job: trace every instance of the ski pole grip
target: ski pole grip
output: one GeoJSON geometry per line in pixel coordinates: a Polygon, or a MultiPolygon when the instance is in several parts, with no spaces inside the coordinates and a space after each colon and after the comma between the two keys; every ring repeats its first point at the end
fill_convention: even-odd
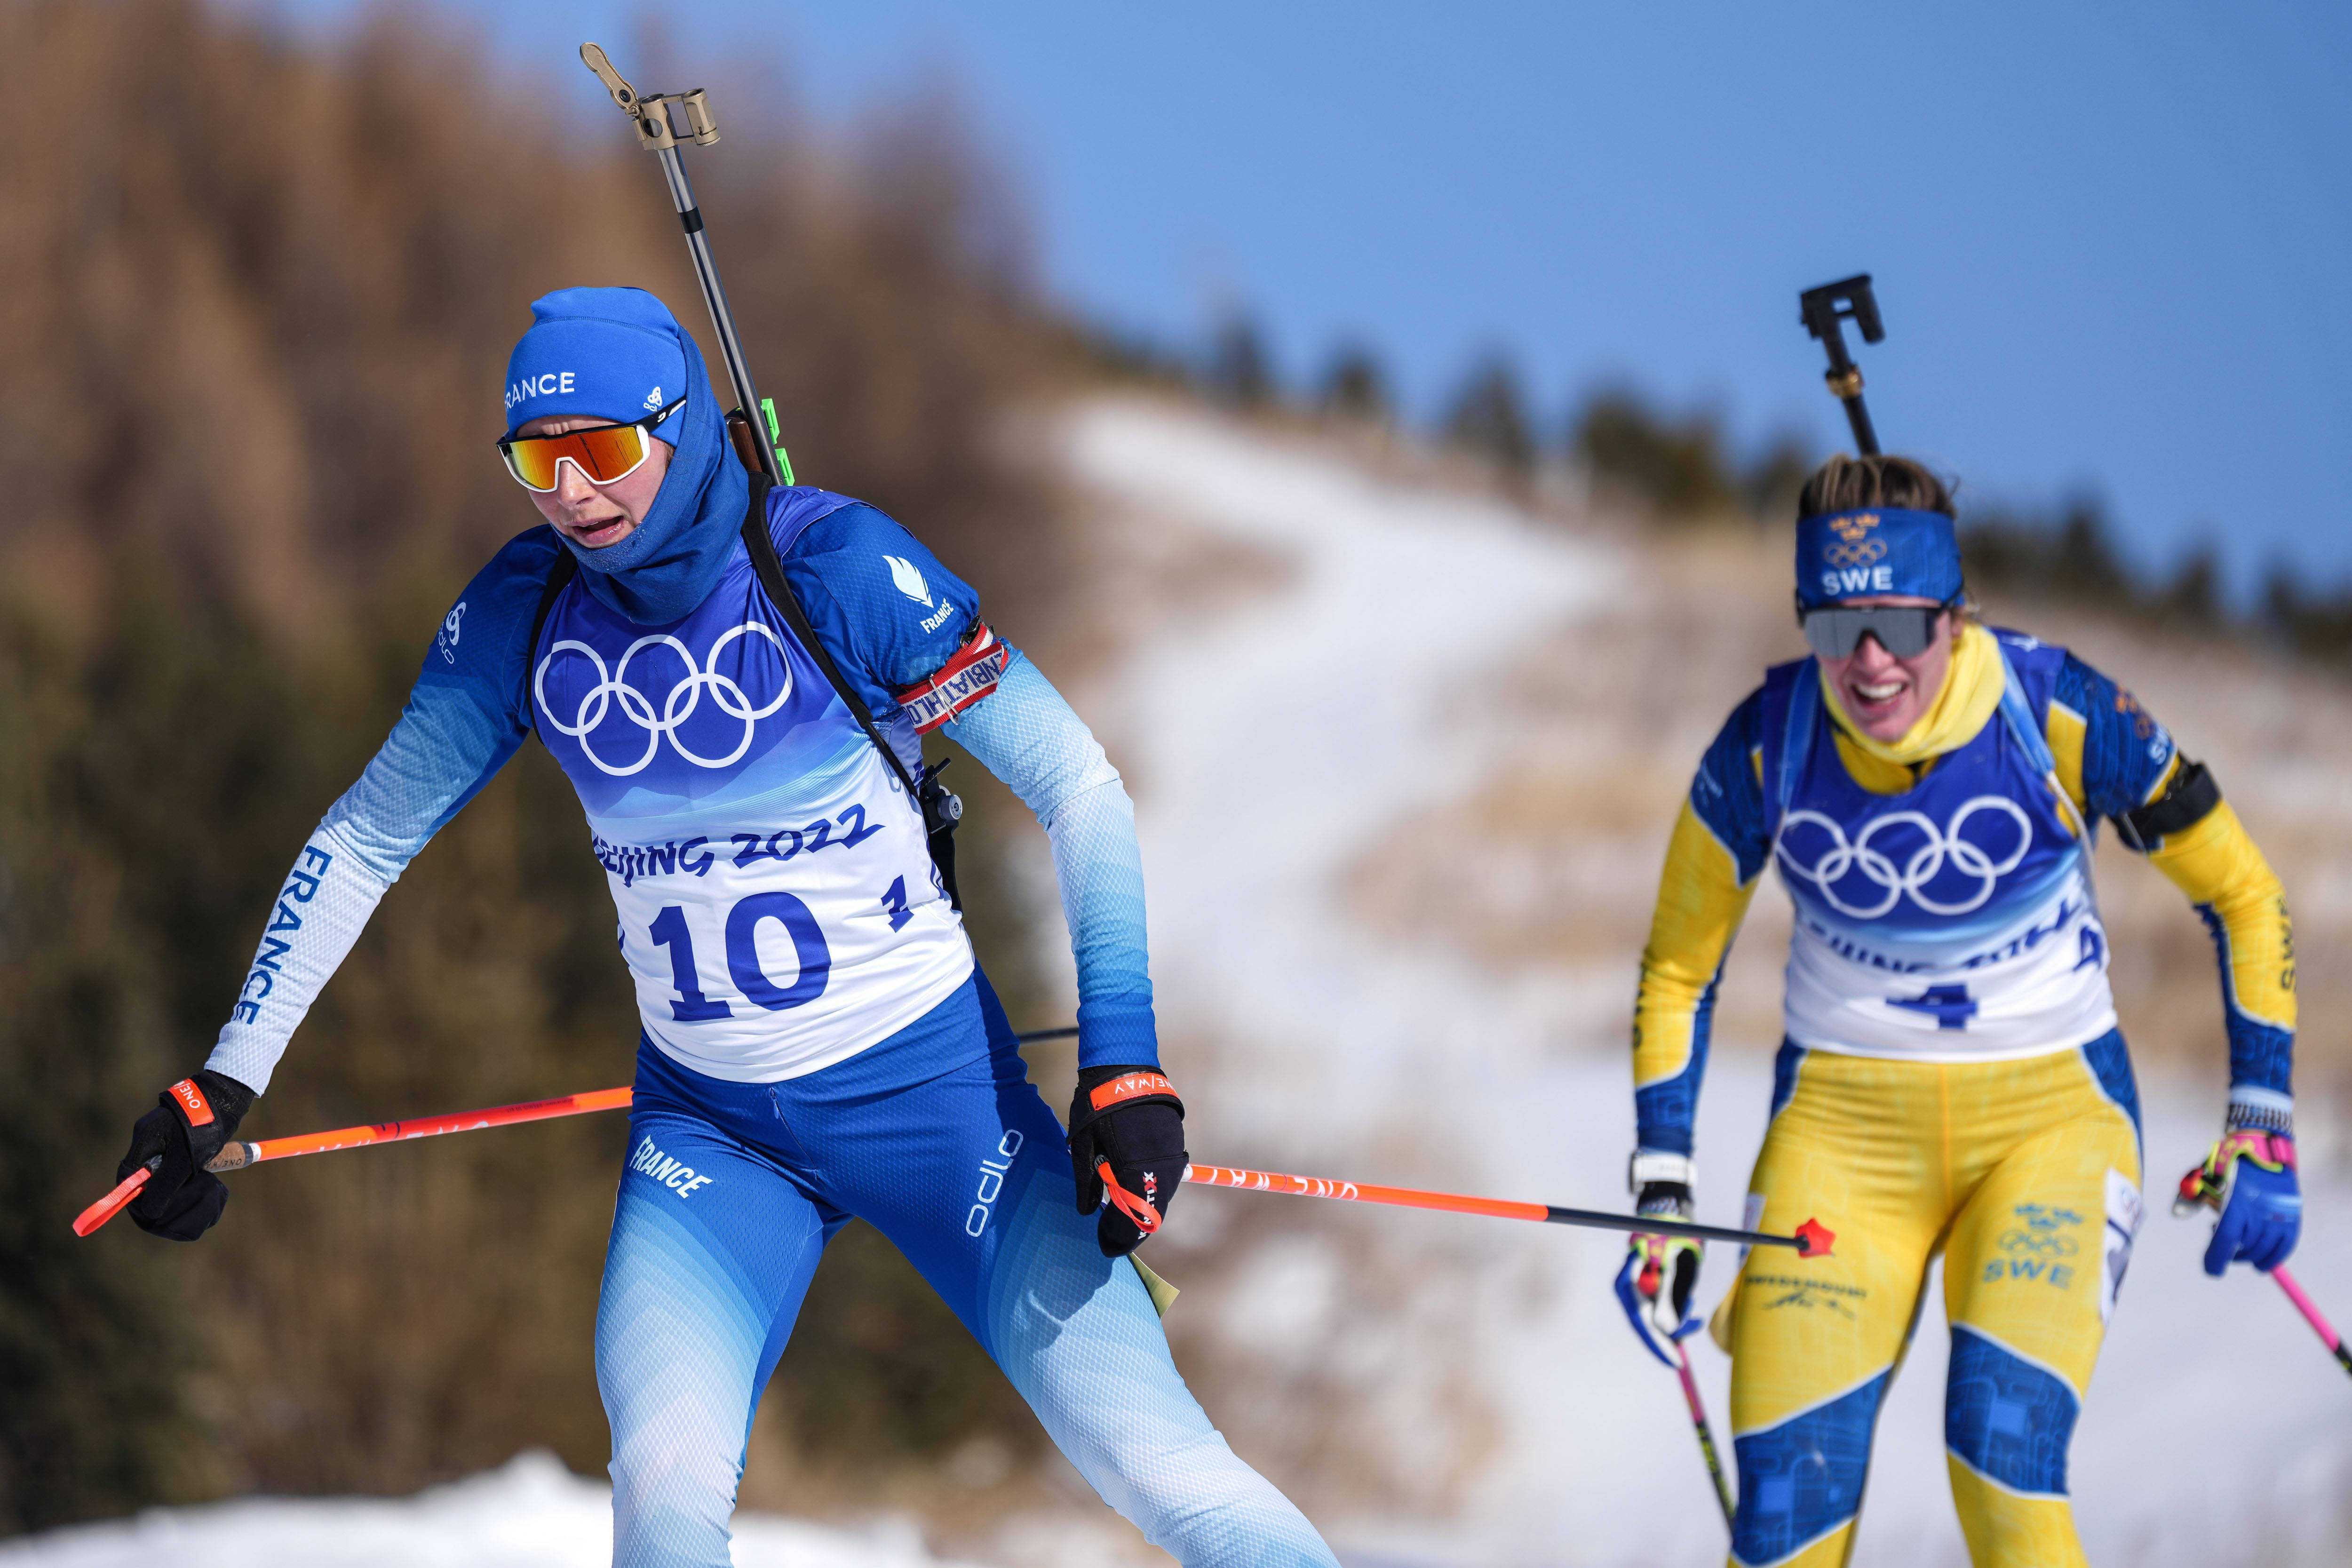
{"type": "MultiPolygon", "coordinates": [[[[76,1236],[86,1237],[106,1224],[132,1201],[163,1163],[158,1155],[80,1213],[72,1224],[76,1236]]],[[[205,1171],[215,1173],[238,1169],[256,1162],[259,1156],[253,1143],[232,1141],[205,1164],[205,1171]]]]}

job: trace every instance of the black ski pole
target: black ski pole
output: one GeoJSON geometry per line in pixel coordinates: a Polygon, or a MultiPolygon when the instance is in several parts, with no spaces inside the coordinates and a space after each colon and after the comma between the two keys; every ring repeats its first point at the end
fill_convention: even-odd
{"type": "Polygon", "coordinates": [[[1824,378],[1832,393],[1842,401],[1860,454],[1878,456],[1880,449],[1863,395],[1863,374],[1848,353],[1843,336],[1841,320],[1853,319],[1866,343],[1879,343],[1885,334],[1869,274],[1861,274],[1801,292],[1801,319],[1811,335],[1823,342],[1830,363],[1824,378]]]}
{"type": "Polygon", "coordinates": [[[758,395],[679,153],[679,137],[674,115],[683,115],[688,142],[704,147],[719,140],[704,89],[642,96],[619,74],[600,45],[591,42],[581,45],[580,57],[633,121],[641,147],[656,154],[682,226],[698,279],[718,336],[722,358],[738,405],[726,421],[740,455],[781,487],[794,482],[772,403],[758,395]],[[757,422],[765,424],[765,439],[761,438],[757,422]]]}

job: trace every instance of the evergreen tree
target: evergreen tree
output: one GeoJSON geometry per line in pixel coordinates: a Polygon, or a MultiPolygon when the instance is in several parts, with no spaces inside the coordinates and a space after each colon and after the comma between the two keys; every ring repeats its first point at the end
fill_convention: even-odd
{"type": "Polygon", "coordinates": [[[1385,374],[1370,348],[1360,342],[1352,340],[1343,342],[1335,353],[1323,376],[1318,401],[1327,412],[1346,418],[1384,423],[1391,416],[1391,403],[1385,374]]]}
{"type": "Polygon", "coordinates": [[[1523,480],[1532,472],[1536,451],[1517,371],[1505,354],[1490,352],[1475,365],[1450,405],[1442,426],[1448,440],[1493,462],[1508,478],[1523,480]]]}

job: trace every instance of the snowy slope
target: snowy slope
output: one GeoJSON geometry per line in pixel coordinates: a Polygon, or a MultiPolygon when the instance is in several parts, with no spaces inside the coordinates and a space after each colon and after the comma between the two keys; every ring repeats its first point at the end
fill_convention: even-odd
{"type": "MultiPolygon", "coordinates": [[[[70,1528],[0,1545],[0,1563],[11,1568],[149,1568],[162,1561],[297,1564],[304,1568],[601,1568],[612,1555],[610,1489],[568,1473],[551,1455],[523,1454],[498,1471],[404,1500],[256,1499],[204,1508],[152,1510],[132,1520],[70,1528]]],[[[742,1516],[736,1521],[733,1556],[738,1568],[959,1568],[923,1551],[919,1529],[909,1521],[887,1521],[864,1531],[825,1528],[773,1517],[742,1516]]]]}

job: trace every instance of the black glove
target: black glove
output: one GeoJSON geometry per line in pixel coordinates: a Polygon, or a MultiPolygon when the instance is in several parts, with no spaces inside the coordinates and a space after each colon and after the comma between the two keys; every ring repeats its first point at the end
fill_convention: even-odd
{"type": "Polygon", "coordinates": [[[161,1163],[126,1210],[134,1222],[147,1233],[179,1241],[194,1241],[218,1220],[228,1196],[225,1184],[203,1167],[228,1142],[256,1097],[253,1089],[207,1068],[162,1092],[158,1108],[141,1117],[134,1125],[130,1150],[117,1169],[118,1183],[155,1160],[161,1163]]]}
{"type": "Polygon", "coordinates": [[[1163,1217],[1189,1163],[1182,1135],[1183,1108],[1170,1081],[1155,1068],[1112,1066],[1082,1069],[1070,1113],[1068,1141],[1077,1188],[1077,1210],[1082,1215],[1100,1208],[1097,1239],[1105,1257],[1117,1258],[1133,1252],[1148,1234],[1121,1205],[1146,1205],[1163,1217]],[[1106,1161],[1119,1192],[1108,1204],[1099,1163],[1106,1161]]]}

